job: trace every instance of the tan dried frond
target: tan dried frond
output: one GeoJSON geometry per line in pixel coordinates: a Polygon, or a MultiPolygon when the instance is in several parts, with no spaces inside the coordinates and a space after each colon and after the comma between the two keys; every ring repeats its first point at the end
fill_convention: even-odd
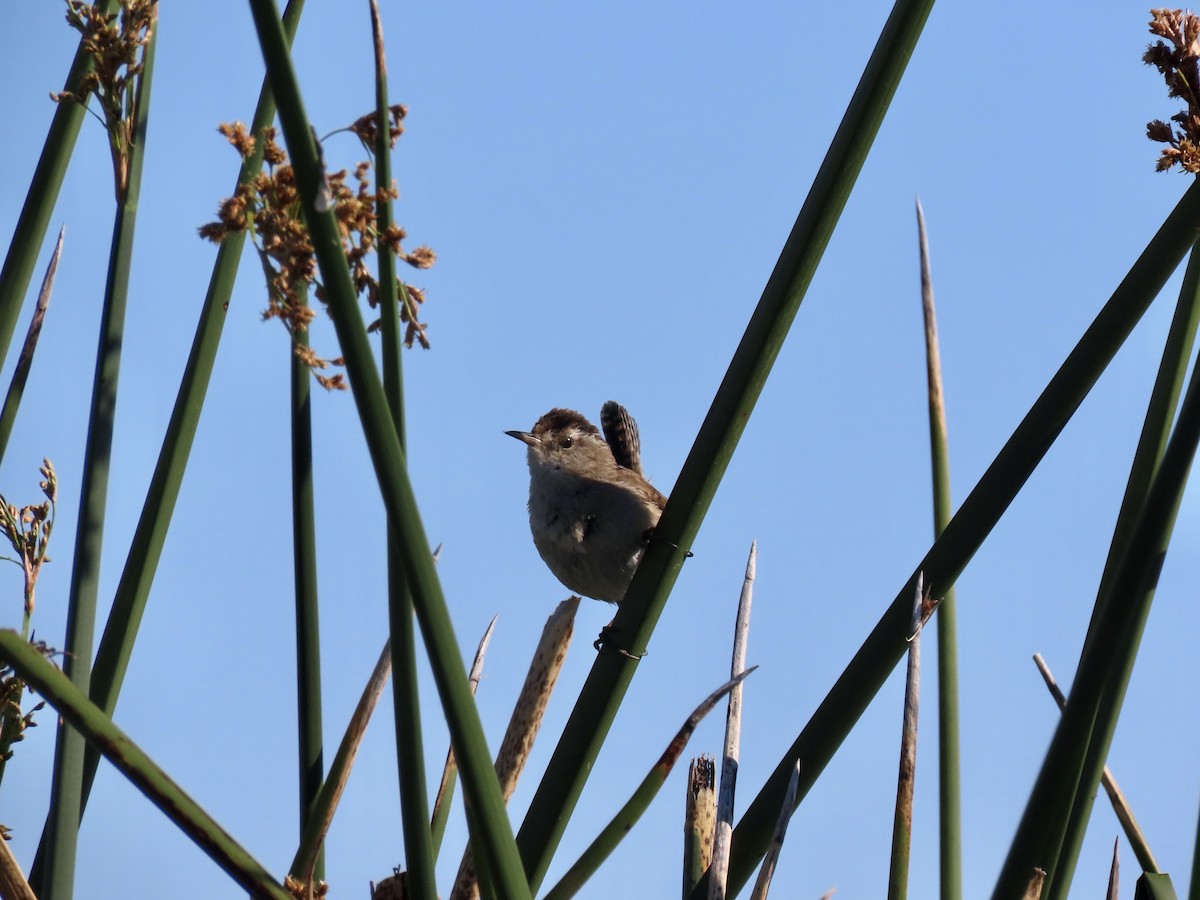
{"type": "Polygon", "coordinates": [[[25,505],[19,509],[0,494],[0,531],[13,548],[24,577],[24,614],[27,622],[33,611],[36,584],[42,566],[49,561],[48,548],[54,525],[58,488],[55,470],[49,459],[44,459],[39,471],[43,478],[37,483],[46,500],[41,503],[25,505]]]}
{"type": "MultiPolygon", "coordinates": [[[[375,146],[378,139],[379,119],[377,113],[373,111],[361,117],[347,128],[362,140],[370,152],[374,152],[375,146]]],[[[407,106],[396,104],[389,107],[389,146],[394,147],[404,130],[401,122],[407,114],[407,106]]]]}
{"type": "Polygon", "coordinates": [[[436,254],[434,250],[427,246],[420,246],[411,252],[401,256],[405,261],[417,269],[429,269],[436,263],[436,254]]]}
{"type": "Polygon", "coordinates": [[[1196,144],[1200,142],[1200,66],[1200,17],[1181,9],[1156,8],[1151,11],[1150,32],[1161,39],[1148,46],[1142,58],[1145,63],[1156,68],[1163,77],[1169,97],[1184,100],[1185,108],[1171,117],[1174,126],[1159,118],[1147,124],[1147,137],[1153,141],[1170,145],[1161,151],[1155,167],[1159,171],[1166,171],[1179,164],[1183,171],[1196,172],[1196,144]]]}
{"type": "Polygon", "coordinates": [[[108,135],[114,170],[115,186],[118,199],[125,197],[128,179],[129,155],[133,140],[138,87],[136,83],[144,69],[144,55],[155,26],[157,7],[155,0],[122,0],[120,13],[106,14],[99,4],[88,4],[78,0],[67,0],[66,21],[82,35],[81,47],[91,57],[92,68],[83,80],[77,93],[67,92],[50,95],[57,102],[67,100],[87,104],[89,97],[95,95],[100,106],[99,116],[104,123],[108,135]]]}
{"type": "MultiPolygon", "coordinates": [[[[291,333],[305,332],[314,315],[306,299],[310,291],[321,304],[326,301],[325,288],[320,281],[311,239],[303,218],[295,174],[283,149],[277,144],[274,129],[265,129],[261,135],[265,170],[239,186],[234,196],[221,202],[217,220],[199,228],[201,237],[218,242],[237,232],[248,231],[258,253],[266,281],[268,302],[262,318],[281,320],[291,333]]],[[[430,247],[420,247],[408,254],[401,246],[407,232],[395,224],[380,231],[377,207],[399,195],[394,186],[383,188],[373,185],[371,162],[360,162],[350,171],[344,169],[324,174],[324,192],[334,217],[356,293],[374,308],[379,303],[379,283],[368,258],[382,243],[386,251],[420,269],[432,266],[437,256],[430,247]]],[[[425,300],[422,293],[411,288],[401,308],[400,319],[406,324],[405,343],[429,346],[424,324],[416,320],[415,306],[425,300]]],[[[344,375],[319,375],[319,371],[332,363],[313,351],[304,351],[302,357],[319,383],[331,391],[346,388],[344,375]]],[[[240,123],[224,124],[218,129],[241,154],[251,153],[256,142],[240,123]]],[[[375,120],[367,115],[350,128],[361,137],[375,126],[375,120]]],[[[397,126],[407,110],[398,105],[391,109],[391,119],[397,126]]]]}
{"type": "Polygon", "coordinates": [[[219,125],[218,130],[238,152],[244,160],[253,154],[256,144],[255,138],[247,132],[244,124],[239,121],[231,123],[223,123],[219,125]]]}
{"type": "Polygon", "coordinates": [[[264,160],[268,165],[273,166],[281,164],[286,160],[286,153],[278,144],[275,139],[276,135],[276,131],[274,127],[268,127],[263,131],[264,149],[264,160]]]}

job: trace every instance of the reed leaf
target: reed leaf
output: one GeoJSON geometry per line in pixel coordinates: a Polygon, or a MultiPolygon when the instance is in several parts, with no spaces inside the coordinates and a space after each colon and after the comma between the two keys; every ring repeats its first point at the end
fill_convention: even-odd
{"type": "MultiPolygon", "coordinates": [[[[6,356],[24,296],[29,284],[85,113],[83,105],[72,102],[61,102],[57,106],[3,264],[0,268],[0,357],[6,356]]],[[[63,93],[77,95],[81,93],[84,79],[94,68],[94,62],[82,38],[64,83],[63,93]]],[[[112,14],[118,7],[118,0],[103,0],[98,4],[104,14],[112,14]]]]}
{"type": "MultiPolygon", "coordinates": [[[[802,761],[798,760],[795,765],[780,810],[771,842],[762,863],[752,891],[750,900],[766,900],[769,889],[793,812],[800,771],[802,767],[802,761]]],[[[827,900],[830,894],[826,894],[821,900],[827,900]]]]}
{"type": "Polygon", "coordinates": [[[1191,245],[1200,208],[1200,185],[1192,184],[998,454],[903,587],[783,757],[735,829],[730,871],[730,885],[742,886],[767,845],[772,824],[796,757],[805,759],[798,798],[801,801],[906,650],[912,586],[919,571],[935,592],[945,592],[956,580],[1090,390],[1191,245]]]}
{"type": "Polygon", "coordinates": [[[922,614],[925,600],[923,577],[919,574],[914,595],[911,625],[912,636],[909,646],[903,710],[899,769],[889,869],[888,900],[904,900],[908,893],[908,880],[912,830],[912,821],[919,711],[920,683],[920,633],[922,625],[922,614]]]}
{"type": "MultiPolygon", "coordinates": [[[[1044,867],[1057,861],[1076,792],[1096,791],[1096,781],[1081,782],[1080,774],[1094,729],[1103,735],[1115,725],[1181,499],[1200,436],[1200,363],[1193,372],[1178,417],[1121,562],[1113,577],[1111,592],[1121,602],[1103,603],[1083,651],[1066,709],[1059,722],[992,895],[998,900],[1012,895],[1031,866],[1044,867]]],[[[1052,886],[1056,879],[1052,868],[1047,868],[1047,882],[1052,886]]]]}
{"type": "MultiPolygon", "coordinates": [[[[1116,569],[1128,547],[1131,533],[1146,497],[1151,479],[1162,457],[1181,394],[1200,319],[1200,253],[1195,245],[1191,252],[1128,478],[1089,626],[1089,639],[1105,605],[1112,602],[1123,602],[1124,598],[1114,599],[1112,584],[1116,569]]],[[[1095,786],[1103,771],[1115,728],[1115,718],[1109,728],[1094,732],[1083,770],[1084,782],[1093,786],[1089,792],[1078,792],[1056,864],[1051,867],[1048,900],[1065,900],[1094,802],[1095,786]]],[[[1109,689],[1123,694],[1129,673],[1127,669],[1109,689]]]]}
{"type": "MultiPolygon", "coordinates": [[[[435,798],[430,827],[432,832],[435,856],[439,853],[447,822],[457,780],[457,769],[452,748],[447,753],[438,789],[435,798]]],[[[468,676],[468,680],[473,696],[482,677],[482,667],[486,653],[498,616],[494,616],[479,643],[468,676]]]]}
{"type": "MultiPolygon", "coordinates": [[[[688,456],[651,541],[611,626],[633,657],[645,649],[671,589],[768,376],[873,141],[932,6],[932,0],[899,0],[887,21],[858,86],[688,456]]],[[[621,654],[601,654],[595,662],[518,833],[518,842],[531,885],[539,886],[637,666],[635,660],[621,654]]]]}
{"type": "MultiPolygon", "coordinates": [[[[300,833],[305,832],[323,781],[323,749],[316,530],[313,490],[313,463],[311,393],[312,374],[309,366],[295,350],[308,347],[308,332],[296,330],[289,345],[292,481],[293,554],[296,648],[299,808],[300,833]]],[[[324,877],[323,854],[318,854],[313,867],[313,877],[319,881],[324,877]]],[[[306,296],[306,288],[298,285],[297,290],[302,299],[306,296]]]]}
{"type": "Polygon", "coordinates": [[[1179,900],[1169,875],[1165,873],[1143,873],[1136,882],[1134,900],[1179,900]]]}
{"type": "MultiPolygon", "coordinates": [[[[114,711],[178,495],[211,375],[246,235],[238,232],[229,235],[218,250],[192,345],[160,452],[96,655],[92,673],[90,697],[110,717],[114,711]]],[[[252,133],[258,137],[255,150],[242,164],[237,183],[253,179],[262,167],[262,130],[274,120],[275,104],[265,79],[252,123],[252,133]]],[[[87,748],[80,814],[85,807],[100,759],[96,750],[87,748]]],[[[289,0],[282,23],[289,42],[294,35],[305,0],[289,0]]],[[[30,881],[37,884],[45,859],[45,830],[30,873],[30,881]]]]}
{"type": "Polygon", "coordinates": [[[1192,858],[1192,865],[1189,889],[1188,894],[1188,900],[1200,900],[1200,824],[1198,822],[1195,835],[1195,847],[1192,858]]]}
{"type": "MultiPolygon", "coordinates": [[[[434,869],[436,854],[432,835],[422,733],[416,661],[416,631],[413,615],[413,605],[406,581],[402,556],[397,550],[398,528],[389,518],[387,543],[388,603],[392,653],[394,722],[408,893],[409,897],[433,900],[437,897],[434,869]]],[[[406,453],[399,303],[396,257],[385,241],[378,244],[378,275],[383,387],[401,451],[406,453]]],[[[375,62],[375,89],[377,129],[374,153],[376,184],[381,198],[377,204],[377,228],[381,235],[394,225],[393,203],[386,193],[393,183],[391,152],[392,141],[385,48],[377,0],[369,0],[375,62]]]]}
{"type": "MultiPolygon", "coordinates": [[[[962,900],[962,858],[960,742],[958,699],[957,620],[955,588],[951,587],[944,591],[938,607],[937,646],[940,895],[942,900],[962,900]]],[[[918,198],[916,205],[918,223],[922,302],[925,342],[933,498],[934,538],[942,533],[952,516],[947,425],[928,243],[923,210],[918,198]]]]}
{"type": "Polygon", "coordinates": [[[327,832],[349,777],[350,772],[370,719],[384,689],[391,670],[390,643],[385,645],[364,689],[330,766],[329,773],[309,808],[304,824],[298,848],[288,871],[303,884],[307,884],[314,878],[327,832]]]}
{"type": "MultiPolygon", "coordinates": [[[[1160,871],[1159,866],[1129,804],[1109,768],[1105,766],[1102,772],[1101,782],[1110,799],[1115,814],[1130,845],[1143,871],[1154,873],[1160,871]]],[[[1033,659],[1060,711],[1065,708],[1066,698],[1058,686],[1049,668],[1039,653],[1035,653],[1033,659]]]]}
{"type": "Polygon", "coordinates": [[[160,768],[56,667],[14,630],[0,630],[0,656],[58,711],[70,727],[93,745],[194,842],[241,886],[256,897],[295,900],[270,874],[160,768]]]}
{"type": "Polygon", "coordinates": [[[543,900],[565,900],[574,896],[630,831],[655,797],[678,760],[700,721],[728,692],[738,685],[755,670],[757,665],[744,671],[724,684],[702,701],[681,727],[666,749],[627,802],[553,888],[544,895],[543,900]]]}
{"type": "MultiPolygon", "coordinates": [[[[64,672],[86,696],[90,684],[101,553],[121,351],[146,134],[157,32],[152,4],[148,38],[142,53],[142,72],[137,76],[130,143],[127,149],[124,185],[118,185],[118,203],[100,325],[100,333],[83,464],[79,522],[77,529],[67,611],[64,672]]],[[[69,900],[73,892],[78,825],[82,814],[85,746],[82,735],[68,727],[59,725],[55,750],[50,807],[47,820],[48,856],[41,893],[54,900],[69,900]]]]}
{"type": "Polygon", "coordinates": [[[309,233],[322,276],[328,306],[345,360],[350,384],[390,521],[396,526],[398,545],[466,791],[476,852],[499,898],[526,898],[531,894],[514,843],[478,714],[471,695],[446,604],[434,568],[397,432],[374,362],[332,210],[319,210],[315,201],[323,188],[324,175],[273,0],[251,0],[251,8],[279,111],[309,233]]]}
{"type": "Polygon", "coordinates": [[[24,390],[51,295],[58,264],[61,254],[65,233],[65,224],[60,230],[53,253],[47,267],[27,333],[12,376],[0,413],[0,460],[4,455],[24,390]]]}

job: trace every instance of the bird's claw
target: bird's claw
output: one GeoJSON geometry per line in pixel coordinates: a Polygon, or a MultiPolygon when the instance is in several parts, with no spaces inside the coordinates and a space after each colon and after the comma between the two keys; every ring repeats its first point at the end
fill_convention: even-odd
{"type": "MultiPolygon", "coordinates": [[[[643,533],[642,540],[643,547],[648,547],[651,541],[656,539],[663,540],[657,536],[657,527],[652,526],[643,533]]],[[[663,541],[676,550],[680,549],[679,545],[668,541],[663,541]]],[[[686,558],[692,558],[694,555],[692,551],[688,550],[685,553],[686,558]]]]}
{"type": "Polygon", "coordinates": [[[636,661],[645,657],[647,653],[634,654],[616,645],[613,628],[611,624],[603,627],[593,645],[595,650],[599,653],[606,653],[615,654],[636,661]]]}

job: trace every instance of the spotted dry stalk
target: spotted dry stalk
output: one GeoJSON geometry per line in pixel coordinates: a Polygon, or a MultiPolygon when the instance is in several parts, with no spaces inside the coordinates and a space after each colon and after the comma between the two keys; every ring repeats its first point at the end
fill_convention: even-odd
{"type": "Polygon", "coordinates": [[[1143,57],[1145,63],[1153,66],[1163,75],[1169,97],[1182,99],[1187,107],[1171,117],[1170,122],[1155,120],[1147,124],[1147,138],[1168,145],[1161,152],[1156,167],[1158,171],[1166,171],[1178,164],[1185,172],[1200,173],[1200,68],[1200,17],[1190,12],[1157,8],[1151,10],[1152,17],[1148,29],[1161,39],[1149,45],[1143,57]]]}
{"type": "MultiPolygon", "coordinates": [[[[199,228],[201,236],[219,244],[227,235],[248,230],[260,259],[267,280],[268,306],[262,317],[279,319],[290,333],[306,331],[315,314],[307,304],[307,286],[313,285],[317,299],[324,300],[310,237],[303,219],[294,173],[284,150],[276,143],[274,129],[266,129],[263,134],[265,171],[251,181],[240,185],[234,195],[220,203],[217,221],[199,228]]],[[[379,284],[366,262],[380,244],[413,267],[425,270],[433,265],[437,255],[425,245],[407,253],[400,245],[407,235],[403,228],[393,226],[381,232],[377,228],[376,203],[398,197],[395,187],[373,190],[369,178],[371,163],[362,161],[354,169],[352,183],[346,170],[326,174],[325,200],[334,212],[356,291],[373,309],[378,303],[379,284]]],[[[424,292],[398,281],[402,320],[406,325],[405,344],[429,347],[425,324],[417,319],[417,306],[424,302],[424,292]]],[[[296,345],[295,353],[312,369],[317,382],[328,389],[345,389],[344,374],[323,375],[320,370],[342,365],[341,358],[325,359],[306,346],[296,345]]],[[[222,124],[219,129],[244,159],[253,153],[256,140],[241,123],[222,124]]],[[[363,116],[347,129],[364,140],[378,128],[375,116],[363,116]]],[[[398,135],[404,107],[392,107],[393,135],[398,135]]],[[[376,321],[368,330],[375,331],[380,324],[376,321]]]]}
{"type": "Polygon", "coordinates": [[[684,826],[683,871],[684,894],[690,894],[701,876],[711,865],[713,853],[713,839],[717,816],[716,775],[715,757],[707,754],[702,754],[690,761],[685,800],[684,826]]]}
{"type": "MultiPolygon", "coordinates": [[[[572,596],[559,604],[547,619],[496,758],[495,769],[505,805],[511,799],[530,754],[573,636],[574,618],[581,600],[578,596],[572,596]]],[[[476,900],[481,896],[473,851],[469,843],[465,850],[450,896],[451,900],[476,900]]]]}
{"type": "Polygon", "coordinates": [[[50,94],[57,103],[66,100],[87,104],[89,96],[95,95],[101,107],[100,117],[108,134],[113,164],[117,201],[124,197],[128,182],[129,153],[133,140],[136,103],[144,61],[144,54],[156,21],[157,5],[155,0],[121,0],[119,13],[105,15],[98,4],[87,4],[77,0],[67,0],[66,21],[83,36],[82,46],[93,59],[93,67],[83,81],[79,94],[64,92],[50,94]]]}

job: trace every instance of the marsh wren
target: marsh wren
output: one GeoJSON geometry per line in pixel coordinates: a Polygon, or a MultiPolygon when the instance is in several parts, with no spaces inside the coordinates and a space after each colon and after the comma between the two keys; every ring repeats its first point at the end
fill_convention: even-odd
{"type": "Polygon", "coordinates": [[[513,431],[505,432],[526,444],[530,478],[529,514],[531,531],[537,550],[553,574],[572,592],[612,603],[620,603],[642,556],[644,547],[665,506],[666,497],[648,482],[642,473],[637,425],[624,408],[611,400],[601,408],[602,433],[577,411],[554,408],[539,419],[531,432],[513,431]]]}

